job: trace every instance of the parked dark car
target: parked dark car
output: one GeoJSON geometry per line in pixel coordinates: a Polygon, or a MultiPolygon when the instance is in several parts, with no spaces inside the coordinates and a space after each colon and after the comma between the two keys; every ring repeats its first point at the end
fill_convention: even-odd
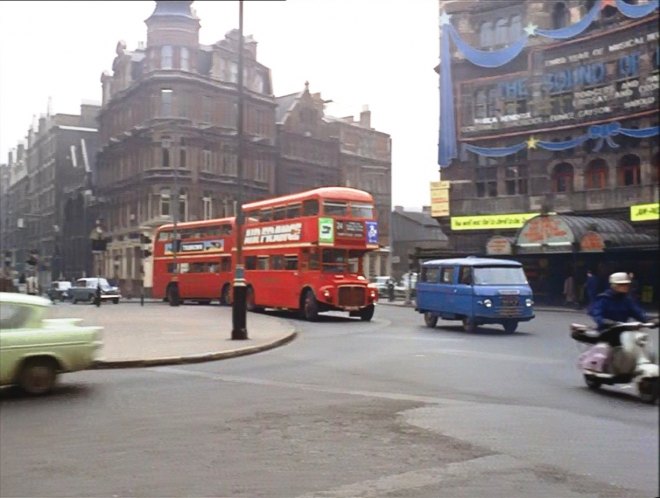
{"type": "Polygon", "coordinates": [[[75,285],[70,290],[73,305],[79,302],[86,302],[93,303],[97,292],[100,291],[100,297],[102,301],[110,300],[117,305],[121,297],[118,287],[110,285],[105,278],[88,277],[90,278],[82,278],[77,280],[75,285]]]}

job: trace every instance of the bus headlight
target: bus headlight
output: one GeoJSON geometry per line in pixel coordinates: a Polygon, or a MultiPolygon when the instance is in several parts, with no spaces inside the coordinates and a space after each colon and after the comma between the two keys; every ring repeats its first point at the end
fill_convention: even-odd
{"type": "Polygon", "coordinates": [[[324,289],[322,293],[325,300],[330,301],[331,301],[331,291],[328,289],[324,289]]]}
{"type": "Polygon", "coordinates": [[[492,307],[492,301],[490,299],[486,299],[483,301],[483,305],[488,308],[492,307]]]}
{"type": "Polygon", "coordinates": [[[531,298],[527,298],[525,301],[525,305],[528,307],[531,307],[533,304],[533,300],[531,298]]]}

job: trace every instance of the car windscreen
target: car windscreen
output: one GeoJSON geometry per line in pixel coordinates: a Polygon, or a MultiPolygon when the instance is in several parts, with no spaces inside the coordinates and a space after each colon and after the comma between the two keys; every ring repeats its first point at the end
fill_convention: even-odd
{"type": "Polygon", "coordinates": [[[474,267],[473,273],[474,275],[474,285],[527,285],[527,280],[523,270],[521,267],[502,266],[490,266],[488,267],[474,267]]]}

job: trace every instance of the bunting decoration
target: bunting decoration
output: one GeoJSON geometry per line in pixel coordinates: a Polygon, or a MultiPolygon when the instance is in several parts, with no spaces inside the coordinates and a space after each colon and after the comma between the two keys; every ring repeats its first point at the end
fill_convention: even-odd
{"type": "MultiPolygon", "coordinates": [[[[498,68],[514,60],[527,46],[530,38],[536,36],[559,40],[571,39],[585,32],[598,17],[603,9],[608,6],[614,7],[626,17],[636,19],[649,15],[660,8],[660,0],[651,0],[645,4],[632,4],[622,0],[597,0],[587,14],[580,20],[570,25],[559,29],[545,30],[531,23],[524,28],[524,33],[518,40],[499,50],[488,51],[476,49],[465,42],[451,22],[451,16],[443,11],[440,16],[440,127],[438,147],[438,163],[440,168],[447,167],[457,156],[457,147],[454,98],[451,70],[451,59],[450,42],[472,64],[485,68],[498,68]]],[[[605,143],[614,149],[619,146],[611,139],[618,134],[639,138],[645,138],[658,135],[658,126],[642,129],[624,129],[616,122],[590,127],[586,134],[580,137],[563,142],[546,142],[533,139],[507,147],[487,148],[464,143],[464,150],[489,157],[503,157],[520,151],[525,148],[532,149],[537,147],[549,150],[565,150],[579,146],[589,139],[597,139],[594,151],[599,151],[605,143]]]]}
{"type": "Polygon", "coordinates": [[[475,146],[470,144],[463,144],[463,149],[467,151],[481,156],[494,158],[503,157],[514,154],[524,149],[535,149],[539,148],[550,151],[559,151],[568,150],[580,146],[589,139],[598,140],[592,151],[599,152],[604,143],[615,149],[620,146],[613,141],[613,136],[622,135],[637,138],[647,138],[660,135],[660,126],[656,126],[640,129],[622,128],[619,122],[605,123],[607,124],[589,126],[586,134],[570,140],[557,142],[541,141],[532,136],[527,140],[514,145],[503,147],[495,147],[491,148],[475,146]]]}

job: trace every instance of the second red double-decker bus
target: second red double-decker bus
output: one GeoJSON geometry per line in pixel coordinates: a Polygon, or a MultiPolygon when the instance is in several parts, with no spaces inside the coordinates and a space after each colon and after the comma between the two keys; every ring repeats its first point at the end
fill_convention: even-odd
{"type": "Polygon", "coordinates": [[[363,257],[367,252],[378,248],[378,231],[373,198],[369,193],[346,187],[324,187],[308,191],[243,205],[245,217],[243,248],[248,309],[253,311],[265,308],[299,310],[306,319],[315,321],[319,312],[334,310],[346,311],[368,322],[373,317],[378,291],[369,285],[363,270],[363,257]]]}
{"type": "Polygon", "coordinates": [[[235,230],[234,217],[199,221],[163,225],[156,230],[153,246],[153,284],[152,293],[153,297],[166,299],[172,304],[177,304],[185,300],[189,300],[207,303],[213,300],[220,300],[221,304],[230,304],[231,284],[233,277],[233,255],[235,230]]]}

